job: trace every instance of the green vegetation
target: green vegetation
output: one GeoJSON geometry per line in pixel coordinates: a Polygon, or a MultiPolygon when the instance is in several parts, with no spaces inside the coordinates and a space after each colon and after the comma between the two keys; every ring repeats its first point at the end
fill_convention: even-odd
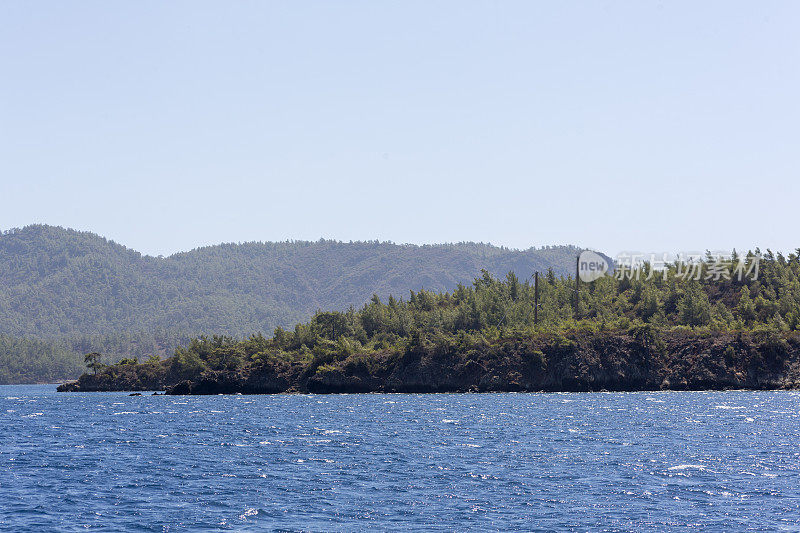
{"type": "MultiPolygon", "coordinates": [[[[97,374],[98,370],[103,368],[103,366],[100,362],[102,355],[96,352],[92,352],[84,355],[84,362],[89,369],[93,370],[95,375],[97,374]]],[[[124,359],[119,362],[119,364],[126,364],[127,359],[124,359]]]]}
{"type": "Polygon", "coordinates": [[[0,335],[6,336],[0,345],[0,384],[72,378],[80,374],[83,353],[102,352],[105,365],[126,357],[171,354],[175,347],[202,333],[218,333],[238,338],[307,320],[319,309],[344,310],[377,294],[382,298],[423,288],[436,292],[454,289],[459,282],[469,282],[482,267],[499,274],[512,269],[524,276],[551,267],[558,273],[566,273],[572,267],[577,248],[565,246],[517,251],[482,244],[466,243],[448,245],[414,246],[375,242],[342,243],[333,241],[225,244],[202,248],[164,258],[146,256],[93,234],[38,224],[0,234],[0,335]]]}
{"type": "Polygon", "coordinates": [[[77,376],[83,371],[82,356],[66,343],[58,341],[46,341],[35,339],[24,339],[0,334],[0,384],[17,383],[53,383],[70,376],[77,376]]]}
{"type": "Polygon", "coordinates": [[[85,370],[84,356],[89,350],[103,353],[100,363],[110,365],[131,353],[143,353],[152,354],[156,357],[170,355],[176,346],[189,342],[189,337],[177,334],[140,334],[123,332],[118,334],[68,337],[53,339],[45,339],[26,337],[18,337],[0,334],[0,384],[29,383],[54,383],[79,376],[85,370]]]}
{"type": "Polygon", "coordinates": [[[575,316],[574,281],[549,271],[540,281],[539,324],[534,324],[534,286],[511,272],[503,279],[495,279],[487,270],[469,286],[459,284],[453,292],[412,291],[407,299],[374,297],[359,310],[317,312],[310,321],[296,325],[292,330],[277,328],[270,339],[257,334],[241,342],[226,336],[198,337],[158,366],[159,373],[148,367],[147,381],[137,374],[136,364],[123,370],[113,367],[97,379],[82,379],[80,389],[123,387],[161,388],[175,386],[175,392],[276,392],[282,390],[332,391],[383,390],[460,390],[475,386],[489,390],[528,389],[539,386],[568,389],[587,387],[586,379],[616,387],[657,386],[676,382],[739,386],[772,386],[791,375],[782,365],[796,355],[800,322],[800,262],[795,254],[786,257],[768,252],[760,262],[759,279],[680,279],[676,265],[650,279],[606,278],[582,286],[575,316]],[[630,371],[642,374],[634,379],[630,371]]]}

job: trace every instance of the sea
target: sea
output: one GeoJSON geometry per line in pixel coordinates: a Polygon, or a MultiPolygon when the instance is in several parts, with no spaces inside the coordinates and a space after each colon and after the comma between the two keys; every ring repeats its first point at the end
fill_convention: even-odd
{"type": "Polygon", "coordinates": [[[788,391],[577,393],[408,394],[156,396],[121,393],[56,393],[54,385],[0,386],[0,529],[7,531],[684,531],[800,531],[800,394],[788,391]]]}

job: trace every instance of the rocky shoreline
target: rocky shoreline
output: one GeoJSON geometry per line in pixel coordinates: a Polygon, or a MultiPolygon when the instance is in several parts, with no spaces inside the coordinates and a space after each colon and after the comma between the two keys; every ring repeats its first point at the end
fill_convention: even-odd
{"type": "Polygon", "coordinates": [[[424,393],[461,392],[557,392],[661,390],[800,389],[800,336],[796,333],[777,333],[697,332],[685,329],[659,331],[652,328],[640,328],[622,332],[579,332],[501,339],[479,350],[442,350],[432,346],[419,346],[403,351],[356,354],[340,359],[280,360],[248,364],[234,369],[207,370],[196,375],[176,372],[169,358],[159,364],[115,365],[97,374],[85,374],[77,380],[59,386],[57,390],[74,392],[163,390],[174,395],[193,394],[355,393],[383,392],[424,393]]]}

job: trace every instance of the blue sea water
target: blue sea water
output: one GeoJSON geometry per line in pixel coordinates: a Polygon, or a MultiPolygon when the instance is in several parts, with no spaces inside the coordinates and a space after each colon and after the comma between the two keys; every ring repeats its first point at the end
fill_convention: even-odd
{"type": "Polygon", "coordinates": [[[619,531],[708,529],[715,530],[800,530],[800,395],[793,392],[671,392],[554,394],[333,395],[221,396],[200,397],[130,396],[124,393],[56,393],[53,386],[2,386],[0,396],[0,528],[11,531],[90,530],[123,531],[238,530],[318,531],[323,530],[594,530],[619,531]]]}

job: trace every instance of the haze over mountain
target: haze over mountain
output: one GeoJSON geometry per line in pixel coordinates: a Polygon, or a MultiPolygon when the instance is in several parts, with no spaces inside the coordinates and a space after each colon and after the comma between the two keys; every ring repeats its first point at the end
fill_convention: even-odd
{"type": "MultiPolygon", "coordinates": [[[[20,337],[58,343],[60,351],[78,354],[94,348],[118,355],[140,355],[144,352],[169,353],[176,343],[190,335],[209,334],[248,335],[259,331],[269,335],[276,326],[290,327],[308,318],[317,310],[342,310],[352,305],[360,308],[373,294],[408,298],[410,290],[452,291],[459,283],[469,284],[484,268],[498,276],[513,270],[522,280],[551,268],[558,274],[571,273],[578,248],[571,246],[548,246],[520,251],[484,244],[400,245],[384,242],[340,242],[336,241],[222,244],[162,257],[147,256],[92,233],[44,225],[33,225],[0,234],[0,335],[5,336],[0,349],[0,383],[12,360],[19,367],[20,337]]],[[[47,343],[25,344],[39,358],[48,357],[47,343]]]]}

